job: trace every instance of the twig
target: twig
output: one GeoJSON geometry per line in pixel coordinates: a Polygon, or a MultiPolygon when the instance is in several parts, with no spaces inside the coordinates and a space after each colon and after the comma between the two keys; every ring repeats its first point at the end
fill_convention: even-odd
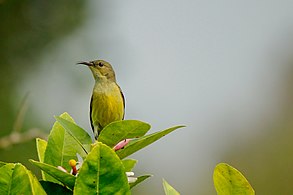
{"type": "Polygon", "coordinates": [[[0,140],[0,149],[8,148],[9,147],[15,144],[18,144],[26,142],[31,140],[37,137],[39,137],[43,139],[45,139],[47,138],[47,134],[44,133],[40,130],[36,128],[33,128],[21,133],[19,132],[12,131],[9,135],[1,137],[0,140]]]}
{"type": "Polygon", "coordinates": [[[11,146],[15,144],[19,144],[22,143],[29,141],[38,137],[45,139],[48,135],[42,132],[42,131],[36,128],[32,128],[24,132],[21,132],[26,112],[28,108],[28,97],[29,93],[27,93],[24,97],[20,106],[20,108],[18,112],[12,129],[10,134],[2,137],[0,137],[0,149],[3,149],[11,146]]]}
{"type": "Polygon", "coordinates": [[[22,101],[16,117],[13,127],[12,131],[13,133],[16,132],[20,132],[23,125],[23,123],[27,109],[28,109],[28,100],[29,92],[27,92],[22,101]]]}

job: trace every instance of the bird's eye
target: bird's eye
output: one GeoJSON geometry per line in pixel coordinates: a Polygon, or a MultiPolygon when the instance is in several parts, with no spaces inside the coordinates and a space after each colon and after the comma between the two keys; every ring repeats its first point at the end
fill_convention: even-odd
{"type": "Polygon", "coordinates": [[[101,62],[99,62],[98,65],[99,67],[103,67],[105,65],[101,62]]]}

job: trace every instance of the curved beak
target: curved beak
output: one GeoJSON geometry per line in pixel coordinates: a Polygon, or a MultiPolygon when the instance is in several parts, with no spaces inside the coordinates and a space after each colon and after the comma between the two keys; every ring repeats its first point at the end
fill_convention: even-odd
{"type": "Polygon", "coordinates": [[[76,64],[80,64],[88,66],[94,66],[93,62],[79,62],[76,64]]]}

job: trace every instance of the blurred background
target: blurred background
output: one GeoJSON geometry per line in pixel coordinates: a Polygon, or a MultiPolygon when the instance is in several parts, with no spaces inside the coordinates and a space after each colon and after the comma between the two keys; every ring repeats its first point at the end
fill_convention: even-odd
{"type": "Polygon", "coordinates": [[[212,177],[214,168],[218,162],[226,162],[240,170],[250,182],[258,194],[293,194],[293,22],[292,1],[278,1],[274,0],[260,1],[196,1],[192,0],[178,1],[171,0],[153,1],[122,1],[92,0],[88,1],[74,0],[69,3],[66,1],[0,0],[0,7],[0,161],[11,162],[20,162],[37,172],[27,159],[36,159],[35,140],[29,139],[13,143],[9,142],[10,135],[16,132],[34,132],[38,137],[48,133],[54,122],[53,116],[66,112],[70,113],[78,124],[84,128],[90,130],[89,117],[89,102],[94,81],[90,72],[86,67],[75,65],[77,61],[100,59],[105,59],[112,64],[116,72],[118,82],[126,96],[126,119],[136,119],[151,123],[153,132],[184,123],[187,127],[175,132],[131,157],[140,160],[135,169],[135,175],[150,173],[155,176],[133,189],[133,194],[163,194],[162,177],[183,194],[215,194],[212,177]]]}

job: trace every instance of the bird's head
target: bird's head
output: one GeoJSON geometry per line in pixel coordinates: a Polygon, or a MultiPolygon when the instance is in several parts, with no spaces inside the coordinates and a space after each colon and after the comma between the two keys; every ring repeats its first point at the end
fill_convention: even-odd
{"type": "Polygon", "coordinates": [[[103,60],[93,60],[95,61],[85,62],[80,62],[76,64],[81,64],[86,65],[89,67],[92,72],[95,79],[95,80],[99,80],[106,79],[106,80],[116,82],[115,75],[115,73],[110,63],[107,62],[103,60]]]}

